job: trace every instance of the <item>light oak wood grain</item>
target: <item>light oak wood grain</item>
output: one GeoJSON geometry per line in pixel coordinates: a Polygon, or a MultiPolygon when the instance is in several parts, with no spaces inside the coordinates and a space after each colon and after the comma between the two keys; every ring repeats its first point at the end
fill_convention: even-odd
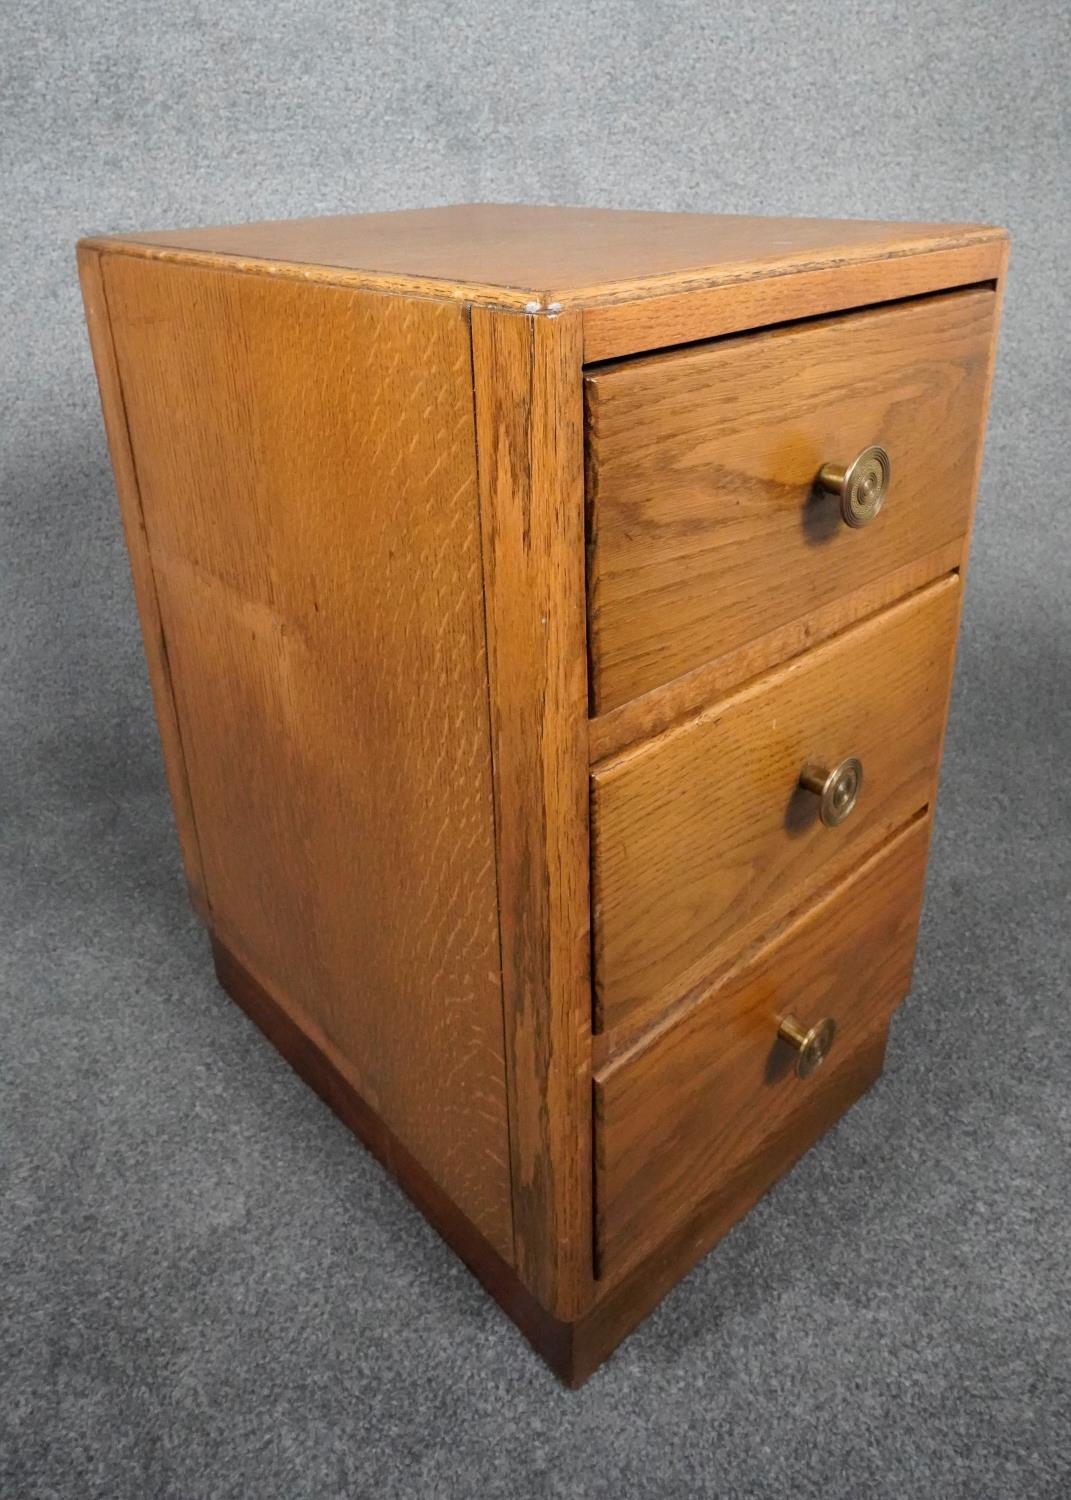
{"type": "Polygon", "coordinates": [[[310,1017],[350,1070],[351,1081],[407,1148],[507,1260],[513,1253],[495,877],[494,824],[468,322],[463,308],[116,258],[105,257],[104,273],[216,933],[297,1015],[310,1017]]]}
{"type": "Polygon", "coordinates": [[[593,763],[615,756],[639,740],[652,737],[687,718],[692,717],[708,705],[778,664],[791,659],[905,597],[961,568],[965,544],[961,538],[859,589],[847,592],[830,602],[755,638],[682,676],[589,721],[589,754],[593,763]]]}
{"type": "Polygon", "coordinates": [[[522,1276],[553,1314],[572,1317],[591,1296],[590,971],[583,519],[583,446],[579,320],[498,314],[475,307],[472,326],[488,625],[497,820],[504,1007],[511,1090],[511,1134],[517,1267],[522,1276]]]}
{"type": "Polygon", "coordinates": [[[963,536],[969,520],[994,305],[991,291],[970,291],[699,347],[694,350],[613,366],[587,377],[590,637],[592,706],[599,715],[838,599],[963,536]],[[888,449],[893,476],[884,509],[868,527],[854,531],[842,522],[837,497],[816,490],[815,477],[824,462],[846,463],[873,442],[888,449]]]}
{"type": "Polygon", "coordinates": [[[924,878],[928,830],[917,822],[823,899],[752,960],[670,1026],[611,1065],[595,1081],[597,1240],[600,1272],[615,1275],[691,1214],[695,1204],[729,1181],[756,1156],[767,1137],[784,1133],[789,1119],[810,1109],[828,1086],[838,1087],[837,1067],[882,1030],[909,988],[924,878]],[[776,1035],[782,1018],[792,1016],[806,1028],[830,1017],[838,1029],[827,1061],[806,1080],[795,1076],[793,1052],[776,1035]]]}
{"type": "Polygon", "coordinates": [[[166,641],[161,620],[159,598],[148,542],[137,473],[131,446],[122,387],[114,347],[99,253],[85,246],[78,250],[79,274],[110,455],[120,509],[169,790],[191,903],[204,921],[210,917],[202,859],[166,641]]]}
{"type": "Polygon", "coordinates": [[[847,871],[932,799],[950,682],[959,587],[953,576],[806,654],[686,723],[598,768],[592,779],[592,841],[597,1029],[608,1030],[653,1014],[714,974],[729,956],[847,871]],[[831,830],[819,822],[817,797],[798,788],[799,771],[808,762],[831,766],[852,755],[863,761],[864,782],[857,806],[846,822],[831,830]]]}
{"type": "MultiPolygon", "coordinates": [[[[626,1268],[611,1269],[599,1283],[596,1302],[574,1330],[568,1368],[571,1385],[584,1381],[649,1311],[684,1277],[880,1076],[886,1053],[887,1031],[876,1031],[859,1050],[835,1062],[805,1107],[781,1120],[780,1128],[763,1138],[752,1155],[705,1197],[697,1197],[687,1218],[671,1228],[668,1224],[654,1246],[626,1268]]],[[[709,1303],[698,1312],[704,1336],[716,1335],[719,1309],[709,1303]]],[[[757,1277],[754,1283],[756,1295],[762,1295],[757,1277]]]]}
{"type": "Polygon", "coordinates": [[[743,267],[699,285],[682,280],[679,286],[653,292],[637,288],[630,297],[623,290],[584,306],[584,356],[589,364],[837,312],[983,283],[993,284],[1003,275],[1008,241],[1000,231],[992,231],[982,238],[933,249],[886,244],[872,256],[858,259],[832,256],[824,263],[743,267]]]}
{"type": "Polygon", "coordinates": [[[96,247],[121,245],[131,253],[162,258],[209,257],[233,267],[312,280],[327,276],[359,286],[405,294],[456,298],[522,309],[532,300],[544,306],[630,302],[661,293],[674,293],[824,268],[839,274],[855,264],[991,244],[1002,232],[985,226],[653,212],[510,204],[469,204],[386,213],[357,214],[133,234],[89,241],[96,247]]]}

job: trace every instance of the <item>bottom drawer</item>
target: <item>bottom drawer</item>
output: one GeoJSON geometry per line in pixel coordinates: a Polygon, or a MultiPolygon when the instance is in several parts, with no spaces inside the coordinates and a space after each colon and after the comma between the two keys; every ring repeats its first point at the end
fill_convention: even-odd
{"type": "MultiPolygon", "coordinates": [[[[929,835],[929,818],[914,822],[686,1013],[605,1066],[595,1080],[596,1257],[599,1276],[614,1276],[671,1233],[713,1195],[739,1190],[741,1214],[756,1197],[747,1164],[761,1157],[769,1181],[793,1164],[813,1118],[830,1117],[831,1092],[845,1090],[844,1108],[855,1094],[843,1084],[860,1051],[872,1046],[910,986],[929,835]],[[823,1062],[805,1076],[821,1042],[805,1056],[778,1035],[786,1018],[797,1022],[801,1035],[827,1019],[836,1027],[823,1062]],[[782,1165],[769,1172],[771,1148],[783,1155],[782,1165]]],[[[723,1215],[727,1227],[738,1215],[723,1215]]]]}

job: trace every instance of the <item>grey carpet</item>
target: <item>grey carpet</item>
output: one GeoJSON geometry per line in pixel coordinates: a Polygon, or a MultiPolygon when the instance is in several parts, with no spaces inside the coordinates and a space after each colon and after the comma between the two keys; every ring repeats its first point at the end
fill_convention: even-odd
{"type": "Polygon", "coordinates": [[[814,5],[408,4],[234,0],[227,6],[30,0],[0,9],[0,290],[2,487],[0,682],[0,1494],[4,1497],[536,1497],[540,1496],[1048,1497],[1071,1490],[1071,1102],[1068,1025],[1071,698],[1066,323],[1068,10],[1060,1],[814,5]],[[885,1079],[577,1395],[565,1394],[386,1178],[214,987],[204,939],[185,905],[75,281],[72,240],[85,231],[482,198],[658,207],[1004,221],[1014,233],[1013,267],[916,987],[895,1025],[885,1079]]]}

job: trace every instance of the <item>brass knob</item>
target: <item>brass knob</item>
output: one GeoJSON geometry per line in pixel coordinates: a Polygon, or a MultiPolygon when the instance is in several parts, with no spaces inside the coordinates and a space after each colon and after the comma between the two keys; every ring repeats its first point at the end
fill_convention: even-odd
{"type": "Polygon", "coordinates": [[[808,764],[802,770],[799,779],[799,787],[812,792],[820,798],[820,815],[823,825],[832,828],[843,822],[854,809],[862,786],[863,770],[861,762],[855,758],[848,758],[830,770],[822,767],[808,764]]]}
{"type": "Polygon", "coordinates": [[[779,1037],[796,1051],[795,1071],[798,1078],[806,1079],[823,1063],[831,1048],[836,1034],[836,1022],[831,1018],[825,1018],[808,1029],[804,1028],[794,1017],[788,1016],[781,1021],[778,1032],[779,1037]]]}
{"type": "Polygon", "coordinates": [[[847,467],[831,464],[823,465],[818,474],[818,483],[823,489],[840,496],[842,518],[849,527],[857,529],[867,525],[875,519],[884,504],[891,476],[891,461],[885,449],[879,446],[869,446],[857,455],[847,467]]]}

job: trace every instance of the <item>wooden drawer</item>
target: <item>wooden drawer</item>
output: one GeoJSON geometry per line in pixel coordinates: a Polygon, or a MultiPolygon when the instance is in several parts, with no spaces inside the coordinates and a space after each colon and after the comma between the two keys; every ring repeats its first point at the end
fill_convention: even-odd
{"type": "Polygon", "coordinates": [[[842,1091],[841,1109],[852,1097],[854,1060],[884,1029],[891,1013],[909,989],[924,876],[930,820],[920,819],[896,836],[853,875],[680,1018],[599,1074],[595,1085],[596,1233],[600,1272],[612,1276],[703,1205],[714,1195],[723,1195],[722,1222],[725,1227],[748,1208],[759,1192],[791,1165],[830,1118],[830,1105],[842,1091]],[[825,1062],[807,1078],[796,1077],[794,1052],[778,1038],[778,1026],[788,1015],[807,1028],[829,1017],[837,1029],[825,1062]]]}
{"type": "Polygon", "coordinates": [[[592,813],[596,1029],[604,1030],[646,1019],[695,986],[708,983],[733,955],[850,869],[933,798],[952,663],[960,587],[954,574],[757,681],[693,720],[597,769],[593,776],[592,813]],[[854,812],[838,827],[826,827],[818,816],[819,798],[798,786],[804,764],[834,766],[851,756],[862,761],[863,783],[854,812]]]}
{"type": "Polygon", "coordinates": [[[995,297],[988,289],[973,289],[698,346],[694,349],[602,367],[587,375],[590,654],[593,709],[600,714],[814,612],[916,560],[944,550],[968,528],[980,444],[995,297]],[[885,447],[892,461],[888,499],[874,522],[856,531],[842,523],[838,498],[816,488],[816,475],[825,463],[844,463],[872,443],[885,447]]]}

